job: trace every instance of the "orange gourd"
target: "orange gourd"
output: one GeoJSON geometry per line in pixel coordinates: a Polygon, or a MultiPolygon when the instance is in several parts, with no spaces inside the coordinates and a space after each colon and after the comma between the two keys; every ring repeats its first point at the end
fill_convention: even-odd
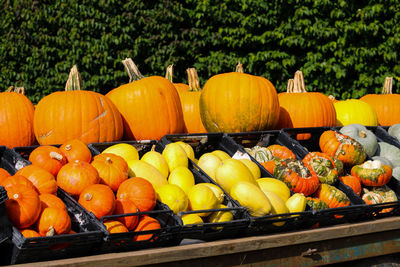
{"type": "Polygon", "coordinates": [[[204,126],[208,132],[240,132],[257,131],[274,128],[279,118],[279,105],[278,96],[275,88],[271,82],[265,78],[243,73],[242,65],[239,63],[236,72],[225,73],[212,76],[206,83],[203,88],[200,98],[200,112],[202,121],[204,126]]]}
{"type": "Polygon", "coordinates": [[[126,198],[132,201],[138,209],[142,212],[149,211],[153,210],[156,204],[156,194],[154,188],[150,182],[143,178],[137,177],[133,177],[123,182],[120,186],[117,192],[117,199],[124,199],[126,198]]]}
{"type": "Polygon", "coordinates": [[[81,78],[76,66],[73,66],[67,82],[65,91],[58,91],[46,96],[40,100],[36,107],[34,115],[34,130],[36,138],[41,145],[58,144],[62,144],[73,139],[79,139],[85,143],[100,142],[106,142],[120,140],[123,132],[123,126],[121,116],[112,101],[103,95],[92,91],[80,90],[81,86],[81,78]]]}
{"type": "Polygon", "coordinates": [[[33,145],[35,141],[35,136],[33,130],[34,107],[30,100],[24,95],[24,88],[15,88],[11,87],[5,92],[0,93],[0,144],[11,148],[16,147],[33,145]]]}
{"type": "Polygon", "coordinates": [[[109,153],[102,153],[95,156],[91,164],[94,168],[95,167],[99,174],[101,184],[105,184],[109,186],[115,192],[117,191],[121,183],[127,179],[128,179],[128,166],[126,161],[121,157],[115,154],[109,153]]]}
{"type": "Polygon", "coordinates": [[[120,233],[129,232],[129,231],[125,225],[119,221],[109,220],[110,221],[105,221],[104,224],[106,227],[107,231],[111,234],[116,233],[120,233]]]}
{"type": "MultiPolygon", "coordinates": [[[[116,202],[115,206],[114,215],[133,213],[139,212],[139,210],[134,203],[130,200],[126,198],[124,199],[117,199],[116,202]]],[[[129,230],[134,230],[139,220],[139,216],[137,215],[135,216],[128,216],[115,218],[115,220],[117,220],[124,224],[129,230]]]]}
{"type": "Polygon", "coordinates": [[[41,204],[41,209],[44,210],[44,209],[49,207],[67,210],[65,203],[58,197],[56,195],[52,194],[45,193],[40,195],[39,196],[41,204]]]}
{"type": "Polygon", "coordinates": [[[159,139],[166,134],[182,133],[184,129],[183,115],[179,96],[176,89],[173,84],[163,77],[157,76],[144,77],[139,71],[137,67],[131,59],[125,59],[123,63],[127,70],[130,77],[129,83],[121,86],[110,91],[106,96],[110,98],[117,107],[123,117],[124,125],[124,138],[128,140],[159,139]]]}
{"type": "Polygon", "coordinates": [[[20,231],[22,235],[26,238],[41,237],[40,235],[37,231],[30,229],[21,229],[20,231]]]}
{"type": "Polygon", "coordinates": [[[11,176],[5,169],[1,168],[0,169],[0,185],[5,178],[6,180],[6,178],[11,176]]]}
{"type": "Polygon", "coordinates": [[[359,196],[361,195],[361,184],[359,178],[355,177],[356,176],[346,175],[348,176],[343,176],[339,177],[339,180],[343,182],[344,184],[348,186],[359,196]]]}
{"type": "MultiPolygon", "coordinates": [[[[161,225],[160,224],[156,219],[146,215],[144,216],[142,216],[135,230],[133,231],[137,232],[144,231],[156,230],[161,229],[161,225]]],[[[135,241],[144,241],[149,240],[153,238],[153,234],[144,234],[140,235],[137,235],[134,237],[135,241]]],[[[151,242],[153,241],[152,239],[151,242]]]]}
{"type": "Polygon", "coordinates": [[[345,193],[333,186],[326,184],[321,184],[315,195],[317,197],[323,201],[328,204],[329,208],[334,208],[348,206],[350,205],[350,200],[345,193]]]}
{"type": "Polygon", "coordinates": [[[38,233],[42,236],[51,236],[64,234],[68,234],[71,229],[71,219],[69,215],[65,209],[61,209],[49,207],[43,210],[40,215],[38,219],[37,224],[38,233]]]}
{"type": "MultiPolygon", "coordinates": [[[[180,83],[174,83],[175,88],[176,88],[179,95],[182,107],[184,123],[185,133],[203,133],[207,132],[201,120],[200,113],[199,102],[201,93],[201,89],[199,83],[199,79],[195,68],[187,68],[188,81],[189,85],[184,84],[180,83]]],[[[168,65],[166,73],[166,78],[171,82],[173,82],[173,65],[168,65]]]]}
{"type": "Polygon", "coordinates": [[[86,209],[94,214],[96,218],[100,219],[101,217],[113,214],[115,207],[115,196],[113,192],[109,186],[101,184],[96,184],[86,187],[80,194],[78,202],[86,209]]]}
{"type": "Polygon", "coordinates": [[[68,141],[60,146],[60,149],[63,154],[67,159],[68,163],[76,160],[84,161],[90,163],[92,158],[91,152],[87,145],[85,143],[78,139],[75,139],[68,141]]]}
{"type": "Polygon", "coordinates": [[[99,180],[99,175],[96,169],[89,163],[82,161],[76,161],[68,163],[61,168],[56,178],[58,186],[74,197],[78,197],[85,188],[91,185],[99,183],[100,179],[99,180]]]}
{"type": "Polygon", "coordinates": [[[20,185],[11,185],[6,188],[7,192],[8,200],[5,201],[6,211],[8,217],[15,227],[20,228],[27,228],[34,224],[38,218],[40,214],[41,210],[41,205],[39,195],[35,190],[28,186],[19,184],[20,185]]]}
{"type": "Polygon", "coordinates": [[[34,186],[40,195],[41,194],[47,193],[52,194],[56,194],[57,190],[57,183],[55,177],[51,173],[40,167],[35,165],[28,165],[18,170],[16,174],[21,175],[25,177],[30,181],[31,181],[34,186]]]}
{"type": "Polygon", "coordinates": [[[40,167],[51,173],[52,175],[56,176],[61,167],[67,163],[66,159],[63,155],[60,149],[54,146],[42,145],[44,146],[39,146],[32,151],[29,156],[29,160],[32,164],[40,167]]]}
{"type": "MultiPolygon", "coordinates": [[[[280,109],[279,121],[277,125],[277,129],[284,128],[313,127],[321,127],[325,126],[334,127],[336,124],[336,112],[332,101],[324,94],[317,92],[306,92],[303,74],[301,71],[297,71],[293,80],[289,80],[287,93],[278,93],[280,109]]],[[[297,136],[298,140],[306,139],[310,135],[302,134],[297,136]]]]}
{"type": "Polygon", "coordinates": [[[2,181],[1,185],[6,189],[10,186],[15,185],[24,185],[34,190],[38,193],[39,193],[33,183],[27,178],[19,174],[15,174],[15,175],[8,177],[2,181]]]}
{"type": "Polygon", "coordinates": [[[375,111],[377,115],[378,119],[378,124],[382,126],[389,126],[400,123],[400,94],[392,94],[392,87],[393,77],[386,77],[382,92],[382,94],[367,94],[359,99],[371,105],[375,111]]]}

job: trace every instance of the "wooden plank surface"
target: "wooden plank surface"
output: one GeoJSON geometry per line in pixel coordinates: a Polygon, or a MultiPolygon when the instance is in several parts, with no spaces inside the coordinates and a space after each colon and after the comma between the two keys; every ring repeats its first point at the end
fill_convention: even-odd
{"type": "MultiPolygon", "coordinates": [[[[390,239],[384,240],[388,244],[382,244],[393,248],[389,253],[399,252],[398,242],[397,238],[400,238],[400,232],[395,230],[400,229],[400,217],[391,217],[368,222],[345,224],[329,227],[285,233],[279,233],[270,235],[258,236],[216,241],[204,243],[198,243],[172,247],[151,249],[127,252],[106,254],[44,262],[30,263],[29,266],[94,266],[98,267],[109,266],[134,266],[169,263],[183,262],[189,260],[191,265],[195,262],[200,260],[205,261],[214,257],[219,257],[232,260],[239,255],[252,252],[256,255],[261,253],[266,258],[270,255],[276,255],[275,251],[282,247],[292,247],[291,250],[296,249],[296,253],[300,255],[308,250],[308,249],[299,253],[298,249],[303,249],[311,244],[317,245],[326,244],[333,244],[340,239],[351,240],[358,236],[363,242],[359,241],[358,246],[367,245],[368,238],[363,238],[362,236],[374,235],[377,236],[384,232],[390,239]]],[[[236,264],[227,264],[230,265],[240,265],[241,261],[236,258],[236,264]]],[[[342,245],[342,247],[337,247],[338,251],[346,246],[342,245]]],[[[378,248],[377,253],[383,253],[378,248]]],[[[320,248],[321,252],[327,251],[320,248]]],[[[279,261],[280,256],[275,261],[279,261]]],[[[354,259],[358,257],[355,254],[354,259]]]]}

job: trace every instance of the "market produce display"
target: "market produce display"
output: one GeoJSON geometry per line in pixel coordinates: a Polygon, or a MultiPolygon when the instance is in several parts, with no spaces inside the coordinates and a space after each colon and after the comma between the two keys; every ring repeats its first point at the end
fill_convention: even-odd
{"type": "MultiPolygon", "coordinates": [[[[113,89],[106,95],[80,90],[80,76],[75,66],[71,70],[65,92],[57,92],[44,97],[35,108],[20,92],[8,92],[0,94],[0,100],[29,112],[17,132],[24,132],[28,135],[23,137],[11,131],[13,138],[0,139],[0,145],[9,153],[0,169],[0,185],[5,189],[8,200],[4,201],[4,215],[10,223],[11,234],[3,245],[13,251],[9,264],[28,262],[37,242],[57,252],[50,256],[63,258],[81,253],[95,254],[179,245],[183,239],[197,239],[206,241],[314,228],[391,216],[399,214],[400,150],[398,124],[382,125],[377,106],[359,99],[333,101],[322,93],[306,92],[303,75],[299,70],[288,84],[288,92],[278,94],[271,82],[264,78],[244,73],[242,65],[238,64],[236,72],[219,74],[209,78],[201,91],[195,68],[188,68],[189,85],[173,83],[173,68],[168,66],[166,78],[158,76],[144,77],[130,58],[123,61],[130,77],[129,83],[113,89]],[[92,245],[82,243],[80,236],[94,232],[96,240],[84,239],[92,245]],[[29,108],[21,107],[9,97],[13,97],[29,108]],[[30,243],[30,250],[20,250],[25,243],[30,243]]],[[[0,120],[2,128],[12,128],[7,120],[0,120]]],[[[10,117],[10,110],[0,111],[2,117],[10,117]]],[[[390,92],[389,81],[384,90],[390,92]]]]}

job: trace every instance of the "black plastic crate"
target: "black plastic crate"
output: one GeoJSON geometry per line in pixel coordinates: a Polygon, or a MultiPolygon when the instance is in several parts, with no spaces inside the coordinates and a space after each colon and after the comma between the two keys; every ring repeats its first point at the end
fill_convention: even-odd
{"type": "Polygon", "coordinates": [[[8,219],[6,212],[5,202],[8,198],[7,193],[4,188],[5,187],[0,186],[0,243],[1,243],[8,239],[12,234],[12,226],[8,219]]]}
{"type": "MultiPolygon", "coordinates": [[[[190,144],[193,148],[197,157],[203,154],[217,149],[222,150],[229,154],[231,157],[237,153],[241,154],[245,154],[254,162],[259,166],[261,173],[261,177],[273,177],[267,170],[245,151],[244,147],[250,147],[262,139],[270,144],[279,144],[283,145],[280,138],[286,138],[281,136],[279,131],[266,131],[264,132],[236,133],[232,134],[224,134],[220,133],[204,134],[169,135],[164,136],[161,141],[165,144],[172,142],[182,141],[190,144]]],[[[316,222],[313,218],[313,211],[307,210],[303,212],[283,214],[270,215],[259,217],[252,217],[246,210],[246,216],[250,222],[246,230],[242,232],[242,235],[254,235],[272,233],[295,230],[306,229],[312,227],[316,222]]],[[[202,170],[198,166],[194,164],[195,168],[204,176],[215,184],[218,184],[202,170]]],[[[233,199],[228,195],[235,204],[241,207],[237,201],[233,199]]]]}
{"type": "Polygon", "coordinates": [[[25,238],[17,228],[13,227],[12,235],[12,239],[5,242],[2,248],[2,255],[8,255],[5,264],[13,264],[52,260],[92,255],[100,245],[103,236],[102,225],[95,218],[92,214],[90,214],[62,189],[58,189],[57,195],[66,204],[67,210],[71,218],[72,225],[71,229],[77,232],[76,234],[57,235],[50,237],[45,237],[25,238]]]}
{"type": "Polygon", "coordinates": [[[151,211],[145,212],[130,213],[118,215],[103,216],[99,221],[102,226],[102,230],[104,234],[102,243],[97,252],[100,253],[106,253],[128,251],[150,248],[175,246],[179,245],[182,240],[180,236],[181,222],[177,215],[174,215],[167,205],[157,201],[155,208],[151,211]],[[131,231],[124,233],[116,233],[110,234],[102,223],[105,219],[113,219],[128,216],[141,216],[143,215],[147,215],[152,217],[160,223],[161,228],[156,230],[138,231],[139,232],[131,231]],[[149,235],[152,234],[152,236],[145,240],[136,241],[135,237],[146,235],[149,235]]]}

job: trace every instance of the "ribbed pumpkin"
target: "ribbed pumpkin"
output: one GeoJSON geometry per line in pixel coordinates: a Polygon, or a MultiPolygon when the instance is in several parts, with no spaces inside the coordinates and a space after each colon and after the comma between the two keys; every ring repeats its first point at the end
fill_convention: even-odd
{"type": "Polygon", "coordinates": [[[315,194],[315,196],[323,201],[328,204],[329,208],[333,208],[340,207],[349,206],[350,204],[350,200],[345,193],[333,186],[326,184],[321,184],[319,188],[315,194]]]}
{"type": "Polygon", "coordinates": [[[117,191],[121,183],[127,179],[128,179],[128,166],[125,160],[121,157],[117,155],[110,153],[102,153],[97,155],[96,155],[91,163],[92,166],[95,167],[99,174],[101,184],[105,184],[109,186],[115,192],[117,191]]]}
{"type": "Polygon", "coordinates": [[[113,192],[109,186],[101,184],[94,184],[85,188],[80,195],[78,202],[86,209],[91,212],[99,219],[104,216],[111,215],[113,214],[115,207],[115,196],[113,192]]]}
{"type": "Polygon", "coordinates": [[[125,225],[119,221],[110,220],[105,222],[104,221],[104,226],[105,224],[107,230],[110,234],[119,233],[129,232],[129,231],[125,225]]]}
{"type": "Polygon", "coordinates": [[[84,189],[89,186],[95,184],[99,183],[100,180],[98,172],[92,165],[86,162],[80,161],[76,161],[68,163],[61,168],[56,178],[58,186],[64,190],[68,193],[75,197],[79,196],[84,189]]]}
{"type": "Polygon", "coordinates": [[[40,237],[40,234],[34,230],[30,229],[21,229],[20,231],[22,235],[26,238],[29,238],[40,237]]]}
{"type": "MultiPolygon", "coordinates": [[[[147,215],[141,217],[139,222],[137,226],[134,231],[137,232],[149,231],[153,230],[157,230],[161,229],[161,226],[158,220],[147,215]]],[[[152,242],[154,237],[153,238],[153,234],[142,234],[134,236],[134,240],[137,241],[148,241],[152,242]]]]}
{"type": "Polygon", "coordinates": [[[32,164],[40,167],[51,173],[52,175],[56,176],[62,166],[66,164],[67,160],[62,153],[60,149],[54,146],[46,145],[42,145],[44,146],[39,146],[32,151],[29,156],[29,160],[32,164]]]}
{"type": "MultiPolygon", "coordinates": [[[[278,94],[280,107],[279,121],[277,125],[277,129],[284,128],[311,127],[320,127],[327,126],[331,127],[336,125],[336,113],[332,101],[324,94],[317,92],[306,92],[303,74],[301,71],[296,71],[295,76],[293,80],[289,80],[287,92],[278,94]]],[[[297,136],[297,139],[303,139],[308,138],[307,135],[302,134],[297,136]]]]}
{"type": "Polygon", "coordinates": [[[57,196],[53,194],[49,194],[45,193],[40,195],[39,196],[41,204],[41,208],[42,210],[49,207],[67,210],[65,203],[57,196]]]}
{"type": "MultiPolygon", "coordinates": [[[[188,81],[189,85],[184,84],[180,83],[174,83],[175,88],[176,88],[179,95],[182,107],[184,122],[184,128],[186,133],[203,133],[207,132],[201,120],[199,104],[201,92],[198,75],[195,68],[187,68],[188,81]]],[[[166,77],[169,81],[173,82],[173,65],[168,65],[166,73],[166,77]]]]}
{"type": "Polygon", "coordinates": [[[132,177],[121,184],[117,192],[117,199],[124,199],[126,198],[132,201],[138,209],[142,212],[149,211],[153,210],[156,204],[156,193],[151,183],[144,178],[136,177],[132,177]]]}
{"type": "Polygon", "coordinates": [[[386,77],[382,92],[382,94],[367,94],[359,99],[367,103],[372,106],[376,113],[379,125],[384,126],[390,126],[394,124],[400,123],[400,94],[392,94],[392,87],[393,77],[386,77]]]}
{"type": "Polygon", "coordinates": [[[71,162],[77,160],[88,162],[90,163],[92,158],[91,152],[87,145],[87,144],[78,139],[74,139],[64,143],[60,146],[60,150],[67,159],[68,162],[71,162]]]}
{"type": "Polygon", "coordinates": [[[235,72],[225,73],[212,76],[206,83],[203,88],[200,98],[200,111],[202,122],[208,132],[240,132],[257,131],[274,128],[278,122],[279,112],[279,105],[277,93],[275,88],[271,82],[265,78],[244,73],[240,62],[235,72]]]}
{"type": "Polygon", "coordinates": [[[110,91],[106,96],[110,98],[117,107],[122,115],[124,124],[124,138],[130,140],[134,139],[138,140],[149,139],[159,139],[166,134],[182,133],[184,129],[183,117],[180,99],[176,89],[171,82],[163,77],[158,76],[144,77],[139,71],[137,67],[132,60],[128,58],[122,61],[127,70],[130,77],[129,83],[121,86],[110,91]]]}
{"type": "Polygon", "coordinates": [[[31,181],[34,186],[40,195],[41,194],[47,193],[52,194],[56,194],[57,190],[57,183],[55,177],[51,173],[40,167],[33,165],[28,165],[18,170],[16,174],[21,175],[25,177],[30,181],[31,181]]]}
{"type": "Polygon", "coordinates": [[[69,215],[65,209],[61,209],[49,207],[44,209],[43,210],[38,218],[37,225],[38,231],[41,236],[50,236],[66,234],[70,233],[71,227],[71,219],[69,215]]]}
{"type": "Polygon", "coordinates": [[[41,205],[39,195],[35,190],[25,185],[11,185],[6,188],[7,192],[8,198],[5,203],[7,215],[8,217],[15,227],[20,228],[26,228],[34,224],[38,218],[40,214],[41,210],[41,205]]]}
{"type": "Polygon", "coordinates": [[[81,79],[76,66],[72,67],[66,86],[66,90],[53,93],[42,98],[37,105],[34,114],[34,130],[36,138],[41,145],[56,144],[62,144],[73,139],[79,139],[85,143],[100,142],[106,142],[120,140],[123,133],[123,126],[121,116],[113,103],[106,97],[98,93],[91,91],[80,90],[81,86],[81,79]]]}
{"type": "Polygon", "coordinates": [[[354,176],[348,175],[344,176],[339,177],[339,180],[343,182],[343,183],[351,188],[354,192],[356,194],[359,196],[361,195],[361,184],[360,179],[354,176]]]}
{"type": "Polygon", "coordinates": [[[348,100],[344,100],[334,103],[334,105],[336,112],[337,126],[343,126],[351,124],[360,124],[366,126],[378,126],[378,121],[376,113],[372,106],[365,102],[357,99],[350,99],[348,100]]]}
{"type": "Polygon", "coordinates": [[[22,146],[28,146],[33,145],[35,138],[33,130],[34,107],[30,100],[24,95],[24,91],[19,88],[15,90],[11,87],[5,92],[0,93],[0,144],[10,148],[22,146]],[[20,94],[16,91],[22,92],[20,94]]]}
{"type": "Polygon", "coordinates": [[[34,190],[38,193],[39,193],[31,181],[25,177],[19,174],[15,174],[15,175],[8,177],[2,181],[1,185],[5,188],[7,189],[7,187],[15,185],[24,185],[34,190]]]}
{"type": "MultiPolygon", "coordinates": [[[[130,200],[126,198],[124,199],[117,199],[115,203],[114,215],[117,215],[131,213],[135,213],[139,212],[139,211],[135,204],[130,200]]],[[[130,216],[118,217],[114,219],[118,221],[119,221],[125,225],[129,230],[133,230],[136,227],[139,220],[139,215],[134,215],[136,216],[130,216]]]]}

